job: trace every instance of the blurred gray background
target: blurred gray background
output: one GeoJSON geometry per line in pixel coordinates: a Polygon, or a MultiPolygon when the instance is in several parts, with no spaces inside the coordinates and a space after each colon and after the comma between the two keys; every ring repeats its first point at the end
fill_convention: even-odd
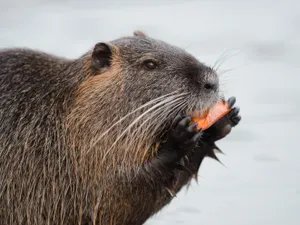
{"type": "Polygon", "coordinates": [[[28,47],[71,58],[76,58],[90,49],[97,41],[108,41],[126,35],[131,35],[134,30],[141,29],[151,36],[179,46],[193,54],[200,60],[211,65],[222,55],[228,58],[220,67],[222,88],[226,96],[236,95],[243,119],[240,126],[235,128],[229,136],[218,143],[227,156],[219,156],[226,167],[210,159],[205,160],[200,170],[199,185],[194,182],[188,191],[183,190],[171,204],[148,221],[146,225],[166,225],[177,224],[196,225],[203,224],[226,225],[300,225],[300,150],[298,146],[299,141],[300,109],[299,85],[300,81],[300,0],[247,0],[188,0],[184,1],[174,0],[131,1],[111,0],[86,1],[66,0],[0,0],[0,48],[13,47],[28,47]]]}

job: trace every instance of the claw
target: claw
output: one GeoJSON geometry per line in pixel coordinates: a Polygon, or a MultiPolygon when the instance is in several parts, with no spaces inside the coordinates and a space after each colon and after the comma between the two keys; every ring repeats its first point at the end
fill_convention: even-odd
{"type": "Polygon", "coordinates": [[[232,109],[232,116],[233,114],[238,115],[238,114],[240,110],[240,108],[238,107],[236,107],[232,109]]]}
{"type": "Polygon", "coordinates": [[[187,132],[192,133],[197,131],[198,122],[197,122],[195,123],[194,123],[187,128],[187,132]]]}
{"type": "Polygon", "coordinates": [[[231,108],[232,108],[236,101],[236,98],[234,97],[230,97],[228,100],[228,107],[231,108]]]}
{"type": "Polygon", "coordinates": [[[237,116],[234,118],[233,117],[235,124],[236,122],[236,124],[240,122],[241,118],[241,116],[239,115],[237,116]]]}
{"type": "Polygon", "coordinates": [[[230,117],[231,124],[233,127],[237,125],[240,121],[241,120],[241,116],[239,115],[238,114],[240,109],[237,107],[233,109],[232,112],[231,116],[230,117]]]}
{"type": "Polygon", "coordinates": [[[189,116],[181,120],[178,124],[179,129],[184,130],[189,123],[190,123],[192,118],[189,116]]]}

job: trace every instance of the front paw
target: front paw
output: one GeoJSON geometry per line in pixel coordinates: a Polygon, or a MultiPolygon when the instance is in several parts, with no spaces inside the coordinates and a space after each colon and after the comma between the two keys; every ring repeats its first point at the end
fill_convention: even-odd
{"type": "Polygon", "coordinates": [[[192,118],[188,116],[180,116],[175,119],[175,120],[169,132],[166,143],[165,144],[166,148],[163,148],[170,151],[175,154],[176,152],[177,158],[178,160],[184,156],[196,147],[197,143],[201,137],[202,133],[203,133],[202,130],[198,130],[197,127],[198,123],[194,123],[190,125],[192,118]]]}
{"type": "Polygon", "coordinates": [[[236,101],[235,97],[232,97],[230,98],[227,100],[229,108],[232,108],[232,110],[225,116],[227,117],[229,122],[232,127],[236,126],[237,125],[238,125],[241,120],[241,116],[239,115],[239,111],[240,111],[239,107],[234,107],[233,109],[233,107],[236,101]]]}
{"type": "Polygon", "coordinates": [[[213,125],[208,129],[205,132],[205,139],[210,142],[214,142],[223,138],[228,135],[231,131],[232,127],[234,127],[238,125],[241,120],[241,116],[239,115],[239,111],[240,111],[239,107],[234,107],[235,101],[236,103],[236,98],[232,97],[227,100],[228,106],[231,110],[229,113],[220,119],[213,125]]]}

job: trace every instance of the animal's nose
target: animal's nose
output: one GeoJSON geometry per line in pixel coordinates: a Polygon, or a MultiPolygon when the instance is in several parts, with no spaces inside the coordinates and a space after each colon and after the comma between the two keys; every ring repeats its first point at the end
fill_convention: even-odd
{"type": "Polygon", "coordinates": [[[208,82],[204,84],[204,88],[208,91],[217,91],[218,89],[218,83],[216,82],[214,83],[212,82],[208,82]]]}

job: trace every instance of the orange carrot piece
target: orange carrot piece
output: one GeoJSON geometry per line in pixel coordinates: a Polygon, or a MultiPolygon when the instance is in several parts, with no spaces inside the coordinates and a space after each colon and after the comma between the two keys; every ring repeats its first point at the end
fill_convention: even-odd
{"type": "Polygon", "coordinates": [[[202,130],[206,130],[207,129],[232,110],[228,107],[228,103],[226,101],[225,104],[221,101],[218,101],[217,104],[210,109],[201,117],[194,117],[191,122],[193,123],[198,122],[197,130],[198,128],[198,130],[202,128],[202,130]]]}

